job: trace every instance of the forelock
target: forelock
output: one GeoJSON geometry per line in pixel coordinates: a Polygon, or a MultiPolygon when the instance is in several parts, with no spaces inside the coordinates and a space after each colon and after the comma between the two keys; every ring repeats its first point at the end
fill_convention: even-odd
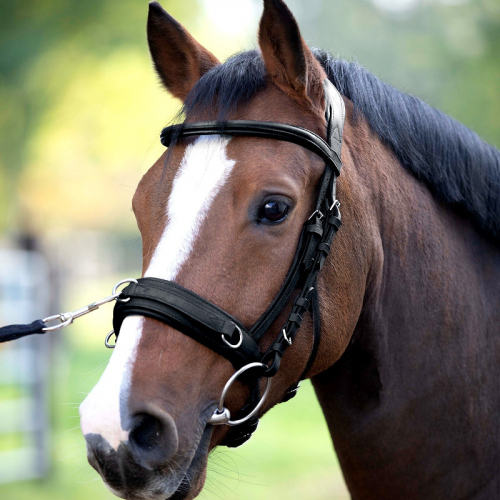
{"type": "Polygon", "coordinates": [[[223,121],[240,106],[248,104],[253,97],[266,86],[266,69],[260,52],[256,50],[251,50],[236,54],[222,64],[215,67],[200,78],[189,94],[181,111],[186,118],[195,113],[210,113],[211,119],[223,121]]]}

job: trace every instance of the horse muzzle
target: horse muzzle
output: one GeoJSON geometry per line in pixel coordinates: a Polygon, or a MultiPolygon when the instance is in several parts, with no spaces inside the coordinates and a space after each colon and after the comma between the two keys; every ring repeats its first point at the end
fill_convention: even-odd
{"type": "Polygon", "coordinates": [[[136,414],[131,420],[131,429],[128,434],[128,439],[120,442],[116,450],[101,434],[91,433],[85,435],[89,463],[100,475],[111,492],[120,497],[133,500],[163,500],[171,498],[179,500],[189,497],[192,489],[198,490],[197,485],[203,481],[204,477],[212,426],[206,426],[199,434],[194,445],[180,449],[176,425],[171,416],[160,408],[149,406],[146,411],[136,414]]]}

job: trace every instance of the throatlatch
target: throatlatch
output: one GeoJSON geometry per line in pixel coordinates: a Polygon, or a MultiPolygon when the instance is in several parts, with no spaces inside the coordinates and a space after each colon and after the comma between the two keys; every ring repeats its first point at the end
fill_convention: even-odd
{"type": "MultiPolygon", "coordinates": [[[[272,377],[278,372],[281,360],[287,348],[291,345],[302,323],[305,313],[309,311],[313,317],[314,335],[312,352],[300,379],[306,376],[313,364],[318,347],[320,330],[316,283],[317,277],[330,251],[333,239],[341,224],[339,204],[336,198],[336,180],[342,168],[341,149],[345,112],[343,98],[329,80],[324,80],[326,132],[327,141],[307,129],[288,124],[254,121],[205,122],[175,125],[164,129],[161,134],[162,144],[168,147],[172,141],[187,137],[216,134],[267,138],[295,143],[313,152],[325,160],[325,169],[320,183],[315,210],[304,224],[295,256],[282,287],[265,312],[249,330],[241,322],[207,300],[175,283],[157,278],[141,278],[137,280],[124,280],[116,285],[111,296],[73,312],[58,315],[26,325],[16,325],[0,328],[0,342],[11,340],[27,335],[46,332],[68,326],[75,319],[96,309],[101,305],[116,300],[112,324],[117,337],[124,319],[128,316],[144,316],[158,320],[189,336],[229,360],[236,371],[224,387],[218,407],[208,423],[212,425],[235,425],[228,434],[224,444],[232,447],[240,445],[250,437],[258,423],[257,415],[269,391],[272,377]],[[224,407],[225,396],[234,381],[248,371],[245,380],[251,379],[250,402],[232,419],[228,409],[224,407]],[[287,319],[274,343],[262,354],[259,348],[259,342],[284,309],[295,291],[299,290],[287,319]],[[260,396],[259,381],[261,377],[267,378],[264,394],[260,396]],[[60,321],[56,326],[46,326],[50,321],[60,321]],[[129,283],[120,293],[116,287],[129,283]]],[[[296,383],[285,395],[284,402],[294,396],[298,387],[296,383]]],[[[113,331],[106,338],[106,346],[114,347],[108,343],[113,331]]]]}

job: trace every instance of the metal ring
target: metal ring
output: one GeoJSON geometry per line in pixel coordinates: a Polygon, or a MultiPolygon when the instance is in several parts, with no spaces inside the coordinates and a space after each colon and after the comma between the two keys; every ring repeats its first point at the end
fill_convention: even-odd
{"type": "Polygon", "coordinates": [[[115,284],[112,291],[112,295],[116,296],[116,300],[120,300],[122,302],[126,302],[130,301],[130,297],[126,299],[120,299],[118,298],[121,293],[122,292],[117,292],[118,287],[126,283],[138,283],[136,279],[129,278],[127,279],[122,280],[115,284]]]}
{"type": "Polygon", "coordinates": [[[335,200],[332,204],[329,210],[330,212],[336,207],[338,211],[340,207],[340,201],[337,199],[335,199],[335,200]]]}
{"type": "Polygon", "coordinates": [[[44,324],[54,321],[58,320],[61,322],[54,326],[41,328],[43,332],[49,332],[57,330],[64,328],[68,326],[73,322],[74,318],[71,316],[67,317],[63,314],[58,314],[53,316],[46,318],[42,320],[44,324]]]}
{"type": "MultiPolygon", "coordinates": [[[[107,335],[105,339],[105,345],[107,348],[114,349],[116,344],[110,344],[110,342],[109,342],[112,335],[115,334],[114,330],[111,330],[107,335]]],[[[115,341],[116,343],[116,340],[115,341]]]]}
{"type": "Polygon", "coordinates": [[[225,385],[221,395],[218,408],[214,412],[208,423],[212,425],[223,425],[234,426],[242,424],[257,414],[267,397],[271,386],[271,378],[267,378],[266,386],[264,392],[256,406],[250,413],[241,419],[237,420],[230,420],[231,415],[228,409],[224,407],[225,398],[231,386],[238,377],[244,372],[253,368],[262,368],[266,369],[268,367],[264,363],[258,362],[253,362],[246,365],[233,374],[225,385]]]}
{"type": "Polygon", "coordinates": [[[234,349],[238,348],[242,345],[243,339],[243,333],[241,329],[235,324],[234,325],[235,327],[238,331],[240,336],[239,341],[235,344],[234,345],[232,344],[226,339],[224,334],[221,335],[223,341],[230,347],[234,349]]]}
{"type": "Polygon", "coordinates": [[[308,221],[312,220],[313,217],[317,215],[318,215],[319,219],[322,220],[323,220],[325,216],[324,215],[320,210],[315,210],[308,219],[308,221]]]}

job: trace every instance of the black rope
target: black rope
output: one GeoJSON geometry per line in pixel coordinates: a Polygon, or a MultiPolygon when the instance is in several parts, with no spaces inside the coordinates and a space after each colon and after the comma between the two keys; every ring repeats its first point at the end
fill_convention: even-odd
{"type": "Polygon", "coordinates": [[[35,321],[30,324],[12,325],[7,326],[0,328],[0,343],[16,340],[23,337],[35,334],[41,335],[47,333],[42,329],[46,327],[45,323],[40,319],[35,321]]]}

